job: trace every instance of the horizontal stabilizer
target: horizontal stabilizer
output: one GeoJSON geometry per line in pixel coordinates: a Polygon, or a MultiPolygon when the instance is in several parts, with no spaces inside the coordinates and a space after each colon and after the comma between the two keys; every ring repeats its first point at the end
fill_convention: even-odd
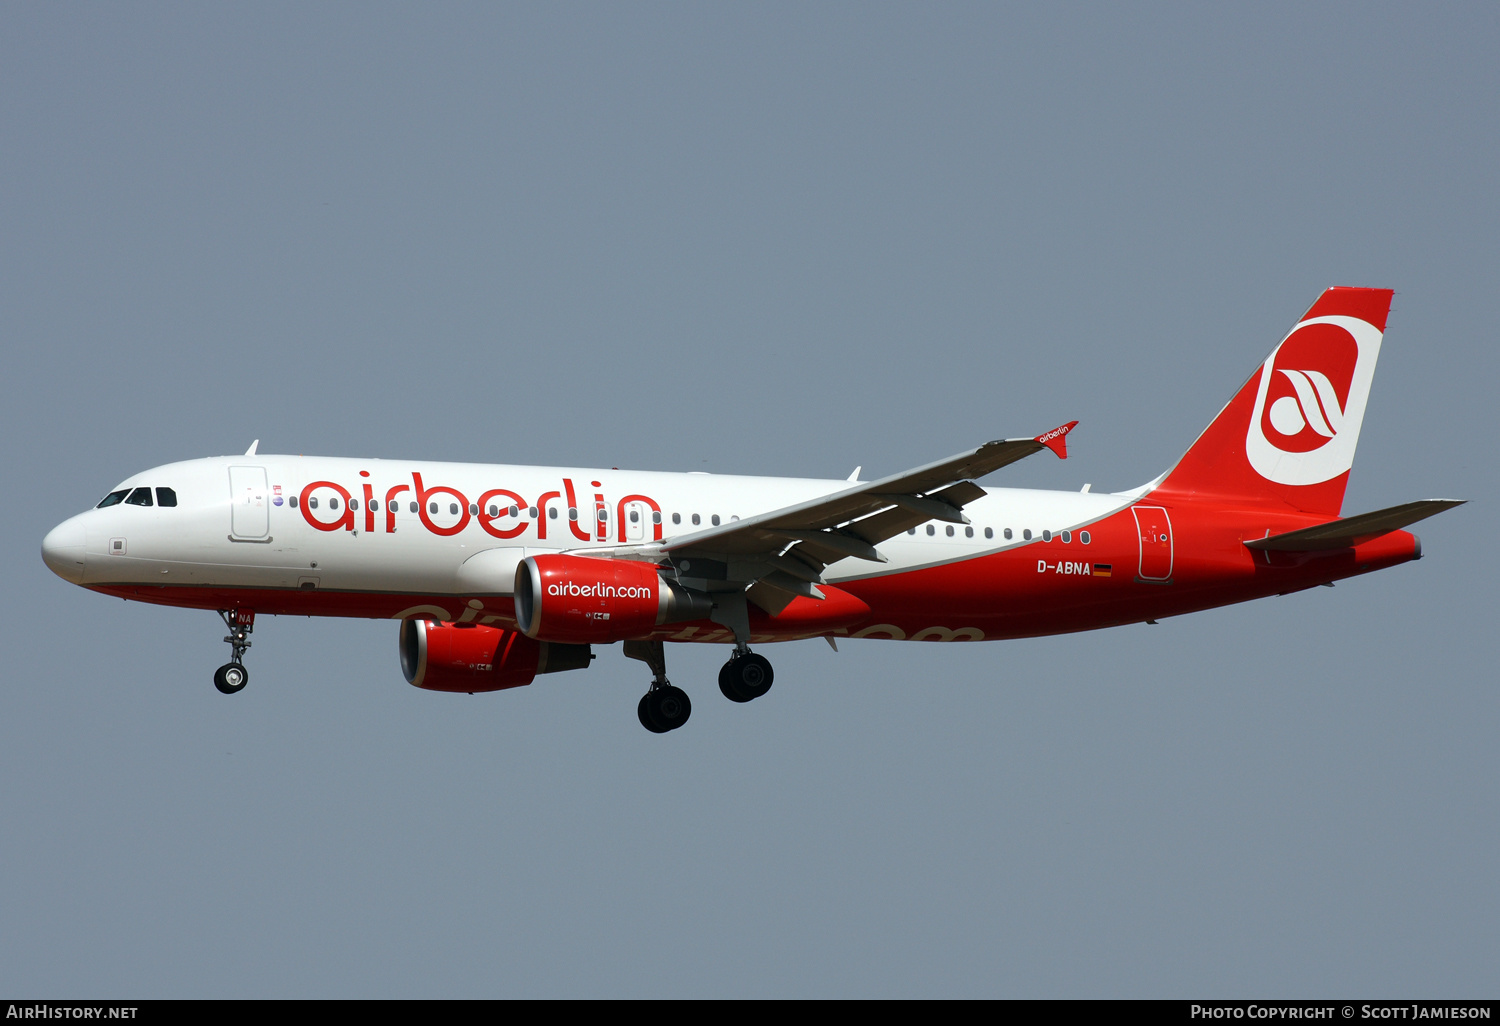
{"type": "Polygon", "coordinates": [[[1468,500],[1431,499],[1416,501],[1385,509],[1341,519],[1312,527],[1244,542],[1247,547],[1259,550],[1309,552],[1348,548],[1402,528],[1462,504],[1468,500]]]}

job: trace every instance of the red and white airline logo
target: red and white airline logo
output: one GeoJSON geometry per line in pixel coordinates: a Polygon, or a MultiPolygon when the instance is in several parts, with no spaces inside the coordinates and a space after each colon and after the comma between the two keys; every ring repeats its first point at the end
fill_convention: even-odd
{"type": "Polygon", "coordinates": [[[1298,324],[1264,362],[1246,441],[1246,454],[1251,466],[1264,478],[1283,485],[1310,485],[1328,481],[1350,470],[1383,334],[1369,322],[1349,316],[1332,315],[1312,318],[1298,324]]]}

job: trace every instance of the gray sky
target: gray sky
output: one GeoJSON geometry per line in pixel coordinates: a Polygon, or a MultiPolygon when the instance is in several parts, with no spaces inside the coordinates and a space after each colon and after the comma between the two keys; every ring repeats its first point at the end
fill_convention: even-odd
{"type": "Polygon", "coordinates": [[[1500,10],[1492,5],[748,6],[10,5],[0,9],[0,422],[7,444],[0,743],[0,991],[63,996],[1494,996],[1500,976],[1500,830],[1494,505],[1500,10]],[[65,584],[40,563],[42,534],[132,472],[181,458],[261,451],[842,477],[859,463],[871,477],[1078,417],[1070,461],[1025,460],[992,483],[1122,490],[1165,470],[1326,285],[1398,289],[1345,508],[1351,513],[1434,495],[1475,500],[1420,527],[1425,560],[1326,589],[1162,622],[1062,638],[976,645],[776,645],[777,686],[764,701],[736,707],[716,693],[721,647],[673,647],[668,671],[696,700],[688,728],[653,737],[634,718],[649,673],[608,648],[590,669],[493,696],[428,695],[403,683],[391,622],[267,619],[257,626],[248,690],[225,699],[209,679],[228,653],[215,615],[114,601],[65,584]]]}

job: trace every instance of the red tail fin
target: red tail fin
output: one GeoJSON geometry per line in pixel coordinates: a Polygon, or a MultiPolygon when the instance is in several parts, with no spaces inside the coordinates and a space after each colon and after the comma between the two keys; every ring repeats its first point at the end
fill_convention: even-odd
{"type": "Polygon", "coordinates": [[[1339,287],[1325,291],[1173,468],[1152,495],[1161,498],[1213,497],[1239,503],[1286,506],[1312,513],[1336,516],[1341,507],[1393,293],[1389,290],[1339,287]]]}

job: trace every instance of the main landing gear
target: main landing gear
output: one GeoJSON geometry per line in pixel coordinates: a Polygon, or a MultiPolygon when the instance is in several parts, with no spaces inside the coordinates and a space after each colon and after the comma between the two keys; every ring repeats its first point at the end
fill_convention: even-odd
{"type": "Polygon", "coordinates": [[[774,675],[773,669],[768,659],[744,649],[737,649],[735,653],[719,672],[719,688],[724,695],[732,701],[739,703],[749,702],[766,694],[772,686],[774,675]]]}
{"type": "MultiPolygon", "coordinates": [[[[623,646],[626,657],[646,662],[654,674],[650,688],[638,703],[638,717],[643,727],[654,733],[665,733],[684,725],[691,713],[691,701],[683,690],[670,684],[665,675],[664,644],[660,641],[626,641],[623,646]]],[[[730,700],[739,703],[749,702],[766,694],[772,685],[774,673],[770,662],[764,657],[750,652],[747,647],[737,647],[736,652],[719,672],[719,689],[730,700]]]]}
{"type": "Polygon", "coordinates": [[[643,727],[654,733],[664,733],[676,729],[686,723],[691,713],[691,701],[683,690],[670,684],[665,674],[664,644],[660,641],[626,641],[623,646],[626,657],[646,662],[653,672],[653,682],[638,704],[638,717],[643,727]]]}
{"type": "Polygon", "coordinates": [[[230,632],[223,640],[232,647],[231,661],[214,672],[214,684],[221,693],[234,694],[242,690],[249,681],[248,669],[243,665],[243,654],[252,645],[247,636],[253,631],[255,612],[248,609],[218,610],[221,618],[230,632]]]}

